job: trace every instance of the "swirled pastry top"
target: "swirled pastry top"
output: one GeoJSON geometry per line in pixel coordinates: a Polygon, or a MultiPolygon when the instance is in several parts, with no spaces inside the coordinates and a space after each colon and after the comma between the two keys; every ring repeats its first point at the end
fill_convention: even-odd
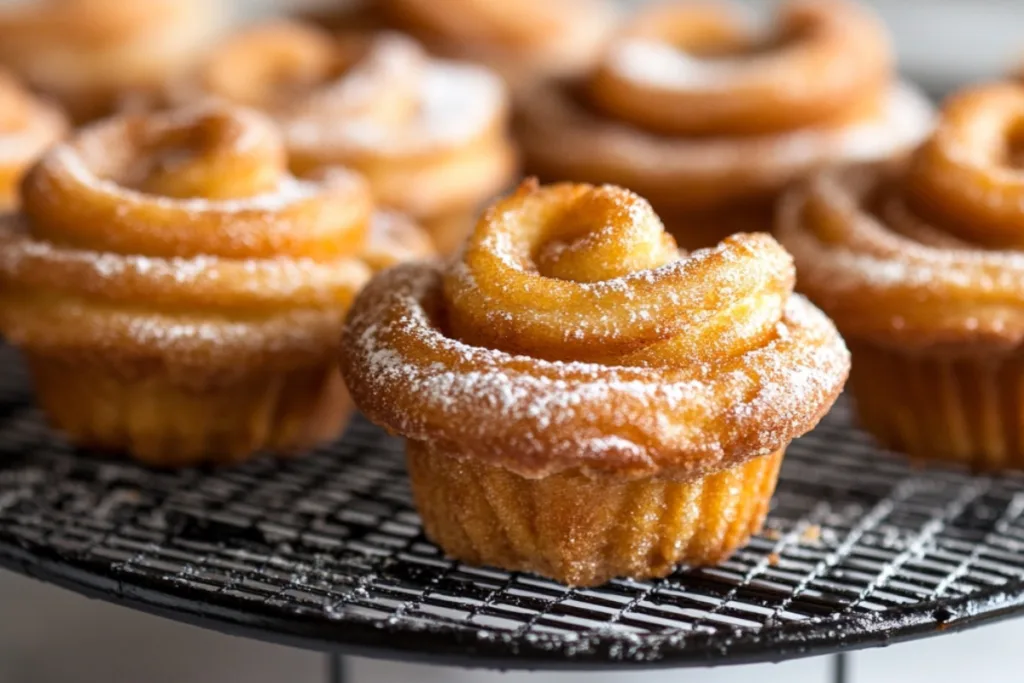
{"type": "Polygon", "coordinates": [[[500,0],[378,0],[383,13],[399,27],[412,33],[438,52],[456,57],[481,60],[494,66],[503,72],[524,70],[545,75],[568,75],[588,68],[594,63],[616,20],[612,5],[602,0],[525,0],[511,4],[500,0]]]}
{"type": "Polygon", "coordinates": [[[978,352],[1019,349],[1024,339],[1024,175],[1019,164],[1019,129],[1024,117],[1024,85],[996,84],[966,90],[944,104],[936,130],[905,166],[890,172],[826,173],[789,194],[779,212],[779,236],[797,259],[802,287],[833,316],[845,333],[879,343],[937,351],[978,352]]]}
{"type": "Polygon", "coordinates": [[[227,363],[239,363],[242,350],[254,363],[274,350],[314,349],[334,333],[355,292],[369,279],[372,267],[389,265],[391,244],[400,240],[408,250],[428,242],[406,221],[387,214],[375,216],[369,188],[358,175],[336,168],[317,179],[299,180],[288,174],[284,147],[274,123],[254,111],[220,106],[202,106],[159,114],[113,118],[85,129],[47,153],[24,179],[22,213],[0,220],[0,327],[13,341],[51,348],[111,348],[165,352],[165,357],[216,357],[227,363]]]}
{"type": "Polygon", "coordinates": [[[131,88],[150,88],[193,62],[222,24],[219,0],[147,0],[140,2],[117,0],[36,0],[0,10],[0,64],[6,64],[33,85],[60,98],[84,117],[101,113],[100,107],[131,88]]]}
{"type": "Polygon", "coordinates": [[[244,31],[212,53],[200,75],[200,90],[209,95],[263,109],[273,114],[282,124],[295,168],[301,172],[340,162],[365,174],[382,202],[418,216],[429,216],[451,208],[473,206],[508,184],[515,160],[507,134],[507,94],[500,80],[483,67],[429,58],[415,42],[398,34],[387,33],[368,38],[335,38],[313,27],[291,22],[273,22],[244,31]]]}
{"type": "Polygon", "coordinates": [[[14,208],[17,202],[17,189],[23,172],[43,151],[58,140],[66,132],[67,122],[58,109],[36,98],[21,87],[12,76],[0,70],[0,212],[14,208]]]}
{"type": "Polygon", "coordinates": [[[453,454],[487,459],[529,478],[566,470],[686,478],[700,476],[776,450],[812,427],[831,405],[845,380],[849,360],[843,342],[825,316],[792,290],[795,270],[787,253],[767,234],[735,235],[715,248],[682,256],[648,203],[630,192],[609,186],[555,185],[542,188],[530,183],[486,212],[461,257],[448,265],[399,266],[375,278],[355,302],[344,335],[343,373],[357,403],[370,419],[410,439],[436,442],[453,454]]]}
{"type": "Polygon", "coordinates": [[[923,96],[893,80],[891,52],[883,26],[867,9],[843,0],[791,0],[782,7],[775,32],[760,37],[731,6],[718,2],[668,4],[642,10],[611,42],[602,61],[587,80],[546,84],[523,101],[522,139],[529,160],[546,174],[600,179],[636,188],[658,206],[701,209],[774,191],[787,182],[821,165],[888,158],[912,147],[930,127],[931,108],[923,96]]]}

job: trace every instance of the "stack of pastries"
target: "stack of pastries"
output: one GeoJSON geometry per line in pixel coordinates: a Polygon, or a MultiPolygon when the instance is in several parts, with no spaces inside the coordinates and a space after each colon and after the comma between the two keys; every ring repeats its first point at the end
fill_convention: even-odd
{"type": "Polygon", "coordinates": [[[723,3],[662,3],[621,19],[599,0],[509,3],[459,0],[377,0],[337,19],[333,31],[286,19],[249,27],[209,46],[220,25],[215,4],[197,0],[43,0],[0,13],[0,118],[0,334],[24,351],[44,413],[74,445],[123,452],[158,467],[237,462],[262,451],[293,454],[338,437],[355,403],[370,420],[405,438],[413,492],[427,535],[459,560],[539,573],[573,585],[666,575],[678,564],[719,563],[761,528],[786,447],[829,411],[849,374],[861,423],[887,446],[981,468],[1024,468],[1024,195],[1019,144],[1024,86],[1007,83],[974,88],[951,99],[938,115],[916,90],[896,80],[886,31],[873,14],[848,0],[789,0],[769,36],[752,31],[723,3]],[[555,185],[529,180],[499,200],[517,181],[517,141],[527,168],[555,185]],[[106,117],[74,131],[69,123],[106,117]]]}

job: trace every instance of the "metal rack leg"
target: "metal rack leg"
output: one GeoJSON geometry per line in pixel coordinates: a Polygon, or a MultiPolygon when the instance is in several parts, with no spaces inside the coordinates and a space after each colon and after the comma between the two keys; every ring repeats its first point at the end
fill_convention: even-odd
{"type": "Polygon", "coordinates": [[[327,679],[328,683],[346,683],[345,661],[342,655],[332,653],[327,655],[328,678],[327,679]]]}
{"type": "Polygon", "coordinates": [[[831,677],[832,683],[850,683],[849,668],[849,662],[847,653],[839,653],[833,656],[831,664],[831,677]]]}

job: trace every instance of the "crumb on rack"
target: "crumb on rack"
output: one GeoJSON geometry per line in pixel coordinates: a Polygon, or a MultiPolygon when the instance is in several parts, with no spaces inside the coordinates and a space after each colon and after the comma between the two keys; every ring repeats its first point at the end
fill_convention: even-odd
{"type": "Polygon", "coordinates": [[[821,526],[814,524],[816,525],[810,525],[803,530],[800,539],[802,543],[816,543],[820,541],[821,537],[821,526]]]}

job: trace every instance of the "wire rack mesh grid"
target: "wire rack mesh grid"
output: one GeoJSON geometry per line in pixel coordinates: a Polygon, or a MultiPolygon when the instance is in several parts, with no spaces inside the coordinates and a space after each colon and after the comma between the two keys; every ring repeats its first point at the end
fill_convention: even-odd
{"type": "Polygon", "coordinates": [[[614,581],[600,588],[572,590],[538,577],[453,563],[422,536],[404,472],[401,444],[358,419],[342,441],[304,457],[280,461],[264,457],[232,469],[161,471],[76,452],[51,434],[30,401],[23,370],[10,349],[0,349],[0,563],[98,596],[229,631],[327,650],[491,666],[603,666],[619,664],[681,665],[780,659],[936,632],[1012,612],[1024,603],[1024,477],[976,476],[950,469],[921,469],[878,449],[851,427],[843,404],[814,432],[791,446],[766,530],[720,567],[678,571],[663,581],[614,581]]]}

